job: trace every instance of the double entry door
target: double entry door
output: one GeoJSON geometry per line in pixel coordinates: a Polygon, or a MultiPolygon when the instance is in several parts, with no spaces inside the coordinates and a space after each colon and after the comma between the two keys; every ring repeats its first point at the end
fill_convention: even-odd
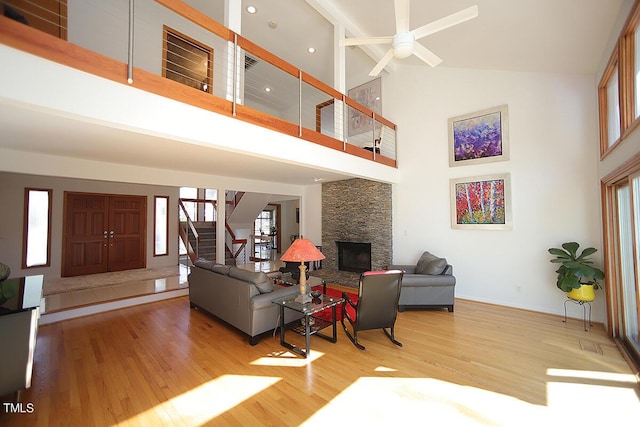
{"type": "Polygon", "coordinates": [[[62,270],[61,275],[65,277],[141,268],[146,267],[146,196],[95,194],[65,192],[64,199],[63,248],[62,270]]]}

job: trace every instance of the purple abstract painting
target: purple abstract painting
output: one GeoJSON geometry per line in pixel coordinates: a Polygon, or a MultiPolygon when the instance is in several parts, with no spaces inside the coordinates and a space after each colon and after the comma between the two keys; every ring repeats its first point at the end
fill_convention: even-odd
{"type": "Polygon", "coordinates": [[[502,140],[501,112],[496,112],[463,120],[455,121],[453,125],[454,149],[454,155],[455,161],[467,160],[498,156],[503,155],[502,140]]]}

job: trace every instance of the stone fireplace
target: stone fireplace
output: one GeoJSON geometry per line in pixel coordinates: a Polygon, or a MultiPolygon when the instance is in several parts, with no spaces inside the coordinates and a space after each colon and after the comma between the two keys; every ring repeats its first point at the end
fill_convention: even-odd
{"type": "MultiPolygon", "coordinates": [[[[372,270],[381,270],[392,263],[392,189],[390,184],[383,183],[356,178],[347,180],[323,183],[322,188],[322,251],[326,258],[323,262],[322,267],[326,274],[332,271],[343,273],[339,270],[340,254],[338,242],[360,245],[369,245],[368,262],[366,266],[358,266],[348,275],[357,277],[363,269],[372,270]]],[[[358,258],[355,262],[360,262],[363,258],[358,258]]]]}

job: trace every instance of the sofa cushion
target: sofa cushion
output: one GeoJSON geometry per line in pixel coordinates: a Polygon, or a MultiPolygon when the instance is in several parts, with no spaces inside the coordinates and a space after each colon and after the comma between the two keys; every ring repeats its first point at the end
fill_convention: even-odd
{"type": "Polygon", "coordinates": [[[438,257],[432,254],[427,251],[425,251],[420,258],[416,266],[415,273],[417,274],[434,275],[438,275],[443,273],[447,266],[447,259],[438,257]]]}
{"type": "Polygon", "coordinates": [[[215,263],[216,262],[212,261],[202,258],[199,258],[195,260],[194,265],[208,270],[211,270],[215,263]]]}
{"type": "Polygon", "coordinates": [[[225,265],[221,264],[215,264],[211,267],[211,271],[218,273],[218,274],[229,275],[230,270],[230,266],[225,265]]]}
{"type": "Polygon", "coordinates": [[[255,272],[237,268],[233,267],[229,269],[229,276],[240,280],[254,284],[262,294],[263,293],[273,292],[273,285],[272,280],[268,277],[266,273],[262,272],[255,272]]]}

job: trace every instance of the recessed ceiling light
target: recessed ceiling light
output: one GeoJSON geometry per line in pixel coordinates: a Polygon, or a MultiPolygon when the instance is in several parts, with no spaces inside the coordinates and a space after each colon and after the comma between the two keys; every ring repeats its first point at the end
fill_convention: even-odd
{"type": "Polygon", "coordinates": [[[271,90],[271,88],[270,87],[266,87],[264,88],[265,92],[270,92],[271,90]]]}
{"type": "Polygon", "coordinates": [[[257,13],[257,11],[256,7],[252,6],[248,6],[246,9],[246,10],[249,14],[253,14],[257,13]]]}
{"type": "Polygon", "coordinates": [[[309,47],[307,50],[308,53],[312,54],[316,52],[316,49],[313,47],[309,47]]]}
{"type": "Polygon", "coordinates": [[[316,182],[320,182],[324,180],[324,178],[314,178],[313,181],[316,182]]]}

